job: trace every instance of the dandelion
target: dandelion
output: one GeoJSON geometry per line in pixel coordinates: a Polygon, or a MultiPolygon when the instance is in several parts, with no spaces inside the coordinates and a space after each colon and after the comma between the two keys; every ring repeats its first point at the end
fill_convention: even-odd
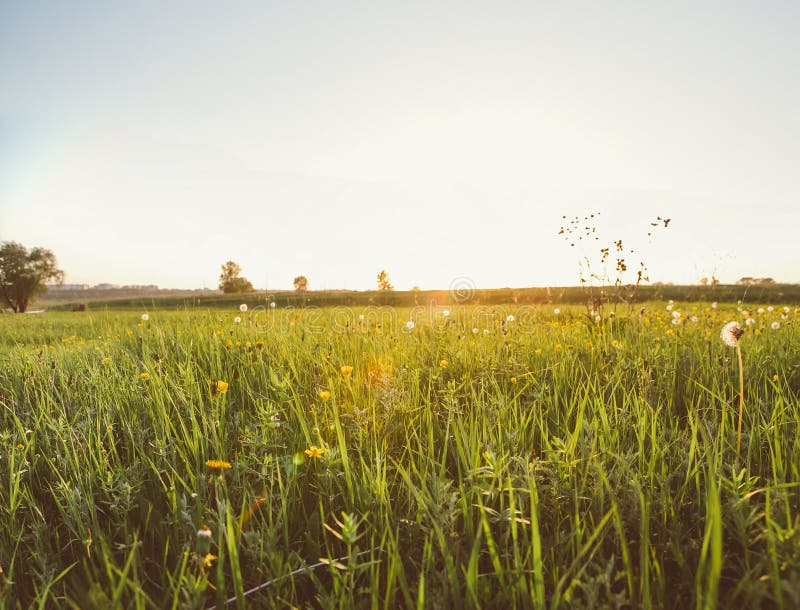
{"type": "Polygon", "coordinates": [[[474,334],[478,334],[479,332],[479,328],[477,327],[473,327],[472,329],[472,333],[474,334]]]}
{"type": "Polygon", "coordinates": [[[213,566],[213,562],[217,559],[217,556],[210,553],[207,553],[204,557],[203,562],[203,566],[209,568],[213,566]]]}
{"type": "Polygon", "coordinates": [[[483,331],[483,335],[485,336],[490,334],[490,333],[489,329],[484,329],[483,331]]]}
{"type": "Polygon", "coordinates": [[[218,394],[223,394],[227,392],[229,385],[227,382],[220,380],[213,380],[211,383],[211,392],[212,396],[216,396],[218,394]]]}
{"type": "Polygon", "coordinates": [[[723,328],[720,335],[723,342],[727,345],[736,349],[738,358],[740,390],[739,395],[739,414],[737,436],[737,457],[740,454],[742,423],[744,403],[744,390],[743,367],[741,348],[739,344],[739,339],[743,336],[744,332],[735,320],[726,324],[723,328]]]}
{"type": "Polygon", "coordinates": [[[447,368],[448,364],[449,364],[448,360],[444,359],[442,359],[439,364],[441,368],[447,368]]]}
{"type": "Polygon", "coordinates": [[[508,315],[506,318],[506,322],[513,322],[515,321],[515,317],[512,315],[508,315]]]}
{"type": "Polygon", "coordinates": [[[558,316],[559,314],[560,316],[561,310],[559,308],[555,308],[553,311],[554,315],[558,316]]]}
{"type": "Polygon", "coordinates": [[[672,323],[673,325],[677,325],[676,326],[681,324],[681,319],[678,317],[674,318],[673,317],[672,323]]]}
{"type": "Polygon", "coordinates": [[[408,320],[405,325],[408,330],[413,330],[415,326],[415,322],[414,324],[413,320],[408,320]]]}
{"type": "Polygon", "coordinates": [[[442,313],[443,316],[445,317],[449,317],[450,313],[450,311],[449,309],[445,309],[442,313]]]}
{"type": "Polygon", "coordinates": [[[776,321],[773,321],[771,325],[771,329],[776,330],[778,330],[780,327],[780,323],[776,321]]]}
{"type": "Polygon", "coordinates": [[[204,463],[209,469],[213,470],[217,470],[221,471],[229,469],[232,467],[231,463],[221,460],[208,460],[204,463]]]}
{"type": "Polygon", "coordinates": [[[691,322],[693,323],[697,323],[699,320],[697,316],[692,316],[690,319],[691,322]]]}
{"type": "Polygon", "coordinates": [[[677,310],[672,312],[672,317],[676,319],[681,317],[681,312],[677,310]]]}
{"type": "Polygon", "coordinates": [[[346,377],[351,376],[353,372],[353,366],[349,365],[342,365],[340,368],[341,374],[346,377]]]}
{"type": "Polygon", "coordinates": [[[767,309],[768,312],[772,312],[774,311],[774,307],[772,306],[768,306],[767,309]]]}
{"type": "Polygon", "coordinates": [[[197,538],[203,540],[210,540],[212,535],[210,528],[204,524],[199,529],[197,532],[197,538]]]}
{"type": "Polygon", "coordinates": [[[776,382],[780,379],[779,378],[778,374],[774,374],[773,377],[773,381],[776,382]]]}
{"type": "Polygon", "coordinates": [[[783,310],[785,314],[789,314],[791,310],[790,307],[786,306],[784,306],[783,310]]]}
{"type": "Polygon", "coordinates": [[[763,309],[765,308],[761,307],[757,309],[757,313],[762,314],[766,311],[763,309]]]}
{"type": "Polygon", "coordinates": [[[675,306],[671,303],[667,305],[666,308],[667,311],[672,311],[674,307],[675,306]]]}
{"type": "Polygon", "coordinates": [[[241,317],[237,316],[234,318],[234,322],[237,324],[241,323],[241,317]]]}
{"type": "Polygon", "coordinates": [[[750,326],[754,324],[755,322],[756,321],[752,318],[748,317],[745,321],[746,326],[750,326]]]}
{"type": "Polygon", "coordinates": [[[320,390],[318,393],[321,400],[323,401],[327,401],[330,399],[331,393],[330,391],[326,390],[320,390]]]}
{"type": "Polygon", "coordinates": [[[318,447],[312,444],[309,448],[304,451],[304,454],[311,459],[318,459],[322,457],[326,449],[318,447]]]}
{"type": "Polygon", "coordinates": [[[150,374],[146,372],[142,372],[140,375],[140,377],[142,380],[146,380],[150,379],[150,374]]]}
{"type": "Polygon", "coordinates": [[[594,319],[596,323],[600,323],[602,318],[601,317],[600,315],[596,315],[594,319]]]}
{"type": "Polygon", "coordinates": [[[141,315],[141,320],[144,321],[148,321],[149,319],[149,315],[146,313],[145,313],[141,315]]]}
{"type": "Polygon", "coordinates": [[[102,364],[107,364],[109,362],[109,358],[107,357],[103,357],[101,360],[102,364]]]}
{"type": "Polygon", "coordinates": [[[247,305],[243,303],[244,304],[240,304],[239,308],[240,312],[244,313],[247,312],[248,308],[248,306],[247,305]]]}
{"type": "Polygon", "coordinates": [[[713,309],[717,309],[718,305],[718,303],[716,302],[712,302],[711,304],[711,308],[713,309]]]}
{"type": "Polygon", "coordinates": [[[516,384],[518,380],[517,381],[517,377],[511,377],[510,379],[510,383],[512,384],[516,384]]]}

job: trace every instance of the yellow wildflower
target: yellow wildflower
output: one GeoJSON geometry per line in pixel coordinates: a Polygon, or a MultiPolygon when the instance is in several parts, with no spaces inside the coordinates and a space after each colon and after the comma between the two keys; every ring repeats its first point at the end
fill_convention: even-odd
{"type": "Polygon", "coordinates": [[[232,467],[230,463],[222,460],[208,460],[204,463],[207,467],[213,470],[220,470],[220,471],[228,469],[232,467]]]}
{"type": "Polygon", "coordinates": [[[340,369],[343,376],[347,377],[353,374],[353,366],[347,365],[342,365],[340,369]]]}
{"type": "Polygon", "coordinates": [[[774,374],[773,377],[773,381],[776,382],[779,380],[779,376],[776,374],[774,374]]]}
{"type": "Polygon", "coordinates": [[[312,444],[309,448],[304,451],[305,455],[312,459],[316,459],[321,458],[326,449],[318,447],[312,444]]]}
{"type": "Polygon", "coordinates": [[[210,553],[207,553],[203,559],[203,563],[204,567],[212,567],[213,563],[217,558],[217,556],[210,553]]]}
{"type": "Polygon", "coordinates": [[[439,364],[441,368],[447,368],[448,364],[449,364],[448,360],[444,359],[442,359],[439,364]]]}
{"type": "Polygon", "coordinates": [[[510,381],[512,384],[516,384],[518,380],[517,381],[517,377],[512,377],[511,376],[510,381]]]}
{"type": "Polygon", "coordinates": [[[140,377],[142,380],[146,380],[150,379],[150,374],[146,372],[142,372],[140,375],[140,377]]]}
{"type": "Polygon", "coordinates": [[[320,390],[319,392],[319,396],[322,401],[327,401],[329,400],[331,395],[330,391],[326,390],[320,390]]]}

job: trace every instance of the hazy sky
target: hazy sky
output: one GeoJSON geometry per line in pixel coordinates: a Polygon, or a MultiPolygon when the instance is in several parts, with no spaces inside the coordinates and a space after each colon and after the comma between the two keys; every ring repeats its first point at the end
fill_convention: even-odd
{"type": "Polygon", "coordinates": [[[689,282],[714,272],[725,282],[746,275],[800,282],[800,212],[800,2],[783,2],[359,2],[0,2],[0,238],[53,249],[70,282],[156,283],[164,287],[215,286],[222,262],[235,259],[257,287],[290,287],[294,275],[307,274],[311,288],[373,288],[377,271],[385,267],[397,288],[444,288],[463,275],[482,287],[578,283],[578,253],[557,236],[562,216],[600,210],[604,236],[640,246],[654,280],[689,282]],[[650,245],[642,237],[655,214],[674,220],[650,245]]]}

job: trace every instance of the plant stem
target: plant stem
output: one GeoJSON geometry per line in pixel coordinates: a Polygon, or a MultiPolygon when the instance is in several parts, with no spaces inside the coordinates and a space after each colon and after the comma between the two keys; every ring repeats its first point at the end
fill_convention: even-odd
{"type": "Polygon", "coordinates": [[[739,398],[739,413],[737,439],[737,458],[739,457],[740,453],[742,429],[742,423],[744,404],[744,390],[743,367],[741,348],[737,343],[736,349],[738,358],[739,374],[739,391],[740,389],[739,398]]]}

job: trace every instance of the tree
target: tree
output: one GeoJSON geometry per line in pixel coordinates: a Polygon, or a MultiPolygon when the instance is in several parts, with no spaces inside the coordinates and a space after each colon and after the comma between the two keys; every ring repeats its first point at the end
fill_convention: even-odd
{"type": "Polygon", "coordinates": [[[45,281],[54,280],[59,283],[63,282],[64,272],[58,268],[55,255],[49,250],[37,247],[29,251],[21,244],[14,242],[4,242],[0,248],[0,293],[7,304],[17,313],[24,313],[35,296],[46,291],[45,281]]]}
{"type": "Polygon", "coordinates": [[[379,291],[392,291],[394,288],[392,284],[390,283],[388,274],[384,269],[377,275],[378,287],[379,291]]]}
{"type": "Polygon", "coordinates": [[[308,280],[305,276],[301,275],[294,278],[293,282],[296,292],[305,292],[308,287],[308,280]]]}
{"type": "Polygon", "coordinates": [[[232,293],[238,293],[249,292],[253,290],[252,283],[245,278],[239,277],[242,267],[233,261],[228,261],[221,267],[222,271],[219,280],[219,289],[227,294],[232,293]]]}

